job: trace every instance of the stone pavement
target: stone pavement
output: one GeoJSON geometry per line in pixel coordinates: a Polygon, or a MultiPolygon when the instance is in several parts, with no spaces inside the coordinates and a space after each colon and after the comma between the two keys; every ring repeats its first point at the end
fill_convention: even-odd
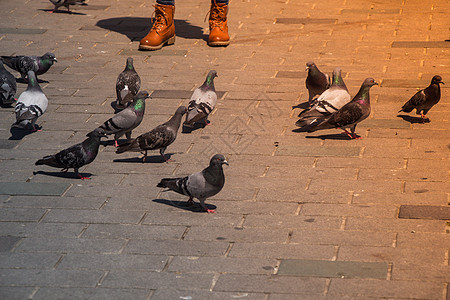
{"type": "MultiPolygon", "coordinates": [[[[14,119],[13,108],[0,108],[0,299],[386,299],[450,299],[449,166],[450,59],[449,22],[450,2],[442,0],[346,0],[334,1],[282,0],[231,0],[229,18],[232,41],[228,48],[206,47],[208,0],[177,1],[176,17],[177,43],[158,52],[137,52],[137,41],[146,34],[154,2],[142,0],[89,0],[88,6],[74,7],[74,14],[44,12],[53,6],[46,0],[0,0],[0,51],[2,55],[22,54],[33,55],[53,51],[59,60],[42,78],[49,82],[41,84],[50,101],[48,111],[38,121],[44,130],[13,140],[9,128],[14,119]],[[193,89],[202,83],[209,69],[216,69],[219,75],[215,82],[221,97],[207,127],[179,137],[167,151],[175,162],[162,163],[156,150],[147,164],[141,164],[136,153],[115,154],[112,146],[102,146],[96,161],[80,170],[93,179],[82,181],[51,167],[33,165],[37,159],[84,140],[86,134],[111,116],[116,76],[123,70],[127,56],[132,56],[145,88],[152,92],[143,123],[133,132],[134,137],[167,120],[179,105],[186,104],[193,89]],[[314,60],[322,71],[330,73],[335,66],[341,66],[350,92],[354,96],[365,77],[373,77],[381,84],[371,89],[372,115],[356,128],[363,140],[349,140],[336,129],[308,134],[293,131],[299,108],[291,109],[307,100],[304,68],[307,60],[314,60]],[[229,161],[224,190],[206,202],[218,214],[207,214],[185,206],[187,198],[155,187],[161,177],[184,176],[205,167],[213,153],[224,153],[229,161]],[[434,74],[443,76],[442,101],[429,112],[431,123],[417,124],[414,116],[399,118],[396,113],[417,89],[426,87],[434,74]]],[[[27,87],[19,82],[19,93],[27,87]]]]}

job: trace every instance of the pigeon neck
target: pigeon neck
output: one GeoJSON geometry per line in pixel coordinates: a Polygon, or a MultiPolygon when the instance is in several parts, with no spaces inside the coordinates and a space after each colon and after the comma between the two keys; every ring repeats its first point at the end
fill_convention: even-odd
{"type": "Polygon", "coordinates": [[[132,62],[127,62],[127,64],[125,70],[134,70],[134,67],[132,62]]]}
{"type": "Polygon", "coordinates": [[[90,152],[97,152],[100,145],[100,137],[93,137],[91,136],[82,142],[82,144],[83,148],[90,152]]]}
{"type": "Polygon", "coordinates": [[[213,164],[204,169],[203,173],[206,181],[210,184],[214,186],[223,186],[225,181],[222,165],[218,164],[213,164]]]}
{"type": "Polygon", "coordinates": [[[177,112],[171,118],[166,124],[171,125],[175,125],[175,126],[177,130],[175,131],[177,131],[181,123],[182,118],[182,114],[177,112]]]}
{"type": "Polygon", "coordinates": [[[34,76],[29,76],[28,79],[28,88],[26,89],[31,90],[41,90],[40,86],[39,85],[36,77],[34,76]]]}
{"type": "Polygon", "coordinates": [[[138,111],[140,111],[144,109],[145,107],[145,100],[143,99],[137,99],[134,104],[134,109],[138,111]]]}
{"type": "Polygon", "coordinates": [[[356,102],[360,103],[361,104],[366,103],[370,103],[370,99],[369,94],[370,86],[362,86],[359,91],[356,98],[356,102]]]}
{"type": "Polygon", "coordinates": [[[212,76],[207,76],[206,80],[205,81],[202,86],[205,90],[214,90],[214,80],[212,76]]]}

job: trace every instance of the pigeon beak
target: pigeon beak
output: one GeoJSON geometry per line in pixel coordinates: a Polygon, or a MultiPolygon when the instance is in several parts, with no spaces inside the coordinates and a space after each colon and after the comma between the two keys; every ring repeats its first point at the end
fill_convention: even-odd
{"type": "Polygon", "coordinates": [[[309,69],[308,65],[305,69],[305,71],[308,71],[309,69]]]}
{"type": "Polygon", "coordinates": [[[445,83],[441,81],[438,83],[441,83],[445,85],[445,83]]]}
{"type": "Polygon", "coordinates": [[[54,60],[52,61],[57,62],[57,59],[55,58],[52,59],[54,60]]]}
{"type": "Polygon", "coordinates": [[[374,81],[374,85],[379,85],[378,82],[374,81]]]}
{"type": "Polygon", "coordinates": [[[224,159],[223,164],[225,164],[229,166],[229,163],[225,160],[224,159]]]}

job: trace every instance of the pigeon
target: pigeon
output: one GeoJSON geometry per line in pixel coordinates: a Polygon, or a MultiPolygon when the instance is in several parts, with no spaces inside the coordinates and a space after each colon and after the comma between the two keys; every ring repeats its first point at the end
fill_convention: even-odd
{"type": "Polygon", "coordinates": [[[107,136],[103,130],[97,130],[87,134],[87,138],[81,143],[76,144],[53,155],[46,156],[39,160],[35,162],[35,165],[46,165],[57,168],[64,168],[60,171],[67,172],[69,168],[73,168],[76,175],[83,180],[84,179],[91,179],[88,177],[83,177],[79,172],[79,168],[92,162],[96,157],[98,153],[100,144],[100,138],[107,136]]]}
{"type": "Polygon", "coordinates": [[[50,0],[51,3],[55,6],[52,12],[51,10],[50,13],[52,13],[56,11],[62,6],[66,7],[69,13],[71,13],[70,9],[69,8],[70,5],[84,4],[85,6],[85,0],[50,0]]]}
{"type": "Polygon", "coordinates": [[[28,71],[28,86],[26,90],[21,93],[16,104],[15,109],[16,117],[16,121],[11,127],[26,129],[31,123],[31,130],[36,131],[39,129],[35,123],[38,117],[39,117],[46,111],[48,104],[48,100],[40,87],[36,77],[34,71],[28,71]]]}
{"type": "Polygon", "coordinates": [[[114,134],[115,146],[118,147],[118,143],[117,141],[122,135],[126,134],[127,141],[131,141],[131,136],[132,130],[136,128],[142,121],[144,116],[145,110],[145,99],[149,98],[149,93],[146,91],[140,91],[134,98],[133,102],[127,107],[123,110],[119,112],[109,119],[102,124],[102,125],[93,131],[102,129],[107,135],[114,134]]]}
{"type": "Polygon", "coordinates": [[[303,110],[299,115],[300,119],[295,124],[300,127],[308,126],[317,122],[321,122],[323,119],[339,110],[343,106],[351,100],[351,97],[341,75],[341,68],[334,68],[333,74],[332,85],[326,90],[317,98],[313,101],[312,106],[308,108],[303,110]]]}
{"type": "Polygon", "coordinates": [[[2,61],[0,59],[0,104],[3,105],[9,105],[15,101],[16,100],[14,97],[17,90],[16,80],[14,76],[8,71],[5,68],[2,61]]]}
{"type": "Polygon", "coordinates": [[[222,154],[216,154],[211,158],[209,166],[200,172],[181,178],[163,178],[157,185],[157,187],[167,188],[180,194],[189,196],[188,203],[193,204],[193,198],[199,199],[201,207],[208,213],[215,213],[215,211],[207,208],[205,204],[206,199],[215,195],[221,191],[225,182],[225,178],[222,166],[224,164],[228,165],[228,163],[222,154]]]}
{"type": "Polygon", "coordinates": [[[124,109],[128,103],[132,101],[137,94],[140,88],[141,84],[141,80],[138,74],[135,70],[133,64],[133,58],[129,57],[128,56],[125,68],[119,75],[116,82],[116,92],[117,98],[116,107],[119,111],[124,109]]]}
{"type": "Polygon", "coordinates": [[[143,163],[145,162],[147,155],[147,151],[150,150],[160,149],[160,153],[165,162],[168,160],[164,155],[166,148],[175,141],[182,117],[187,111],[186,106],[182,106],[177,109],[175,113],[170,120],[160,125],[148,132],[141,135],[127,143],[121,145],[117,148],[116,153],[119,154],[128,151],[144,151],[143,163]]]}
{"type": "Polygon", "coordinates": [[[309,95],[308,102],[311,107],[313,100],[323,93],[323,92],[329,88],[331,84],[329,75],[321,72],[313,61],[306,62],[306,70],[309,71],[305,82],[309,95]]]}
{"type": "Polygon", "coordinates": [[[22,79],[25,79],[28,71],[31,70],[35,72],[36,76],[41,75],[47,72],[54,62],[58,62],[54,54],[50,52],[46,52],[43,56],[1,56],[2,60],[7,66],[16,71],[20,72],[22,79]]]}
{"type": "Polygon", "coordinates": [[[441,95],[440,88],[440,84],[445,84],[442,81],[442,77],[436,74],[432,79],[430,85],[426,88],[419,91],[414,95],[404,104],[399,112],[403,111],[407,113],[411,112],[415,107],[416,111],[416,114],[421,115],[422,123],[424,123],[426,119],[430,120],[425,116],[432,107],[439,102],[441,95]]]}
{"type": "Polygon", "coordinates": [[[362,138],[355,134],[355,129],[357,124],[365,119],[369,116],[371,108],[370,107],[370,102],[369,91],[372,86],[379,84],[372,78],[366,78],[357,94],[352,100],[330,116],[326,118],[320,123],[312,125],[308,132],[313,132],[318,130],[334,128],[340,128],[352,139],[358,139],[362,138]],[[350,127],[351,133],[350,133],[345,129],[350,127]]]}
{"type": "Polygon", "coordinates": [[[188,107],[188,111],[186,115],[186,119],[182,126],[189,128],[193,128],[195,123],[202,121],[206,124],[210,124],[207,120],[208,116],[214,108],[216,104],[217,100],[217,95],[215,91],[214,82],[214,78],[218,76],[216,70],[210,70],[203,84],[193,92],[188,107]]]}

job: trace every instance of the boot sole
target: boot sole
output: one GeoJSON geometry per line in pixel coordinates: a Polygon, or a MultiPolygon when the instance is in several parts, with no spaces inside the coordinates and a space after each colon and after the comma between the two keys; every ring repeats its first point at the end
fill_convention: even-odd
{"type": "Polygon", "coordinates": [[[139,49],[142,50],[150,50],[150,51],[162,49],[161,48],[166,45],[171,45],[175,43],[175,36],[172,36],[167,40],[160,44],[156,46],[143,45],[139,45],[139,49]]]}
{"type": "Polygon", "coordinates": [[[230,42],[231,41],[218,41],[214,42],[208,42],[208,45],[213,47],[216,46],[228,46],[230,42]]]}

